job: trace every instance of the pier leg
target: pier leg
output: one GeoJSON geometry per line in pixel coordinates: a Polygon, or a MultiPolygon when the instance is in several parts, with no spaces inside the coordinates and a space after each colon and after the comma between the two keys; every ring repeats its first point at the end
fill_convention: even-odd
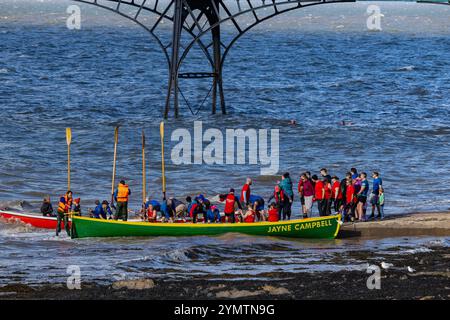
{"type": "Polygon", "coordinates": [[[175,118],[177,118],[179,113],[178,90],[178,67],[179,59],[180,39],[182,27],[183,19],[182,0],[172,0],[175,2],[174,15],[173,27],[172,38],[172,50],[171,59],[169,80],[168,91],[168,95],[166,99],[166,104],[164,116],[167,119],[170,108],[171,98],[173,94],[173,102],[175,118]]]}

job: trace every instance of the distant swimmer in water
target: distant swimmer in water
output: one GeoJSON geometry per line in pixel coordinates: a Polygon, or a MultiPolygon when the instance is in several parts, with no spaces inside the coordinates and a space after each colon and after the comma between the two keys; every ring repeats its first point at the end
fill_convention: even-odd
{"type": "Polygon", "coordinates": [[[345,126],[350,126],[354,124],[350,121],[348,121],[342,120],[340,123],[340,125],[345,126]]]}
{"type": "Polygon", "coordinates": [[[291,119],[289,123],[291,126],[296,126],[297,124],[296,120],[292,119],[291,119]]]}

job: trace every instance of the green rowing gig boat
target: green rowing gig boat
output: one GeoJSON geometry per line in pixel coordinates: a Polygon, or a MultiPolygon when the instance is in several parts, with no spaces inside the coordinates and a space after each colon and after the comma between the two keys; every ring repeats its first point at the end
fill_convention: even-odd
{"type": "Polygon", "coordinates": [[[208,224],[200,223],[195,224],[189,223],[155,223],[143,222],[103,220],[76,216],[72,216],[72,238],[99,237],[122,237],[131,236],[135,237],[162,236],[187,236],[218,235],[226,233],[240,233],[249,235],[264,236],[274,236],[304,238],[323,238],[330,239],[335,238],[338,233],[340,225],[340,215],[332,216],[275,222],[237,223],[232,224],[230,223],[208,224]]]}

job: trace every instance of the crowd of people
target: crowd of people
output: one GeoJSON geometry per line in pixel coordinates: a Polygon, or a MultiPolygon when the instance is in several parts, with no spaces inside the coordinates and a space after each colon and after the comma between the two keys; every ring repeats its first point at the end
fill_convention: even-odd
{"type": "MultiPolygon", "coordinates": [[[[220,194],[214,204],[202,194],[193,197],[189,196],[184,201],[171,197],[160,201],[153,199],[146,199],[139,214],[140,218],[144,221],[153,222],[179,222],[206,223],[251,223],[261,221],[268,221],[273,222],[291,219],[294,196],[294,187],[290,175],[287,171],[276,184],[272,194],[268,199],[268,207],[265,211],[265,201],[263,197],[252,193],[252,178],[247,178],[239,195],[235,195],[235,189],[230,188],[228,193],[220,194]],[[223,216],[217,203],[224,203],[223,216]]],[[[341,214],[343,221],[366,221],[367,206],[371,204],[371,212],[370,219],[384,219],[384,191],[381,178],[378,172],[372,172],[372,189],[370,190],[368,178],[365,172],[358,173],[356,168],[352,168],[343,179],[329,175],[327,168],[321,168],[319,176],[308,171],[300,174],[297,190],[300,201],[303,218],[312,217],[314,204],[316,204],[319,217],[334,214],[341,214]]],[[[91,217],[99,219],[111,219],[127,221],[128,217],[128,202],[131,191],[125,181],[121,180],[113,195],[111,204],[106,200],[95,202],[95,208],[88,212],[91,217]]],[[[80,198],[73,199],[73,192],[69,191],[60,198],[56,215],[58,222],[57,236],[61,230],[59,222],[64,221],[69,235],[68,221],[69,213],[81,215],[80,198]]],[[[53,210],[49,196],[43,202],[41,209],[42,214],[46,216],[53,216],[53,210]]]]}

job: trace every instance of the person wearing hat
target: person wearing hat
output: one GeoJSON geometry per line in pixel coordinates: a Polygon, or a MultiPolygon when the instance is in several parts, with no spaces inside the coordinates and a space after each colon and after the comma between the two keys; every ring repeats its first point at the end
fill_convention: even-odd
{"type": "Polygon", "coordinates": [[[126,184],[124,180],[121,180],[114,194],[114,198],[117,204],[117,208],[116,213],[114,217],[115,220],[122,219],[123,221],[127,221],[128,215],[128,205],[129,197],[131,193],[129,186],[126,184]]]}
{"type": "Polygon", "coordinates": [[[64,227],[68,236],[70,236],[69,219],[69,215],[72,210],[73,200],[73,195],[72,191],[68,190],[64,196],[60,197],[60,201],[59,202],[57,212],[57,221],[56,236],[58,236],[61,231],[61,222],[65,223],[64,224],[64,227]]]}
{"type": "Polygon", "coordinates": [[[235,191],[232,187],[229,191],[228,195],[224,196],[225,195],[221,195],[218,197],[222,200],[220,201],[225,201],[225,206],[224,210],[225,216],[225,222],[228,222],[235,223],[236,219],[235,217],[235,213],[236,205],[238,209],[239,207],[239,211],[242,215],[242,206],[239,200],[235,195],[235,191]]]}
{"type": "Polygon", "coordinates": [[[108,202],[109,201],[103,200],[101,204],[97,199],[96,203],[97,205],[93,212],[93,217],[99,219],[111,219],[112,215],[112,212],[108,202]]]}
{"type": "Polygon", "coordinates": [[[74,198],[74,203],[73,214],[76,215],[81,216],[81,211],[80,200],[81,200],[80,198],[76,198],[75,200],[74,198]]]}

